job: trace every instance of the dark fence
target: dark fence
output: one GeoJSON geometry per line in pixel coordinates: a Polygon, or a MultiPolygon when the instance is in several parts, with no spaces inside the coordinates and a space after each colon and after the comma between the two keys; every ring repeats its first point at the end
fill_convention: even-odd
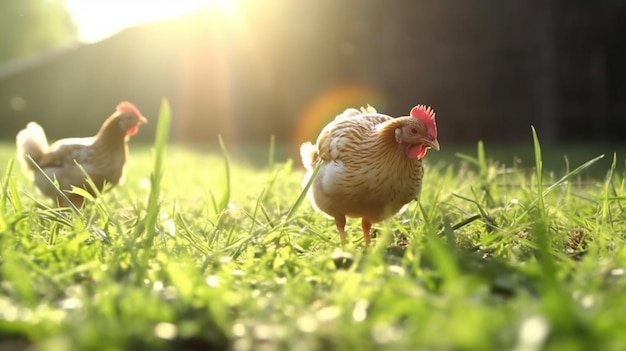
{"type": "MultiPolygon", "coordinates": [[[[130,100],[155,122],[161,98],[167,97],[173,105],[173,139],[182,142],[214,142],[219,132],[228,140],[263,143],[275,134],[279,141],[296,143],[315,136],[321,127],[348,106],[370,103],[383,112],[395,115],[406,114],[415,103],[431,104],[437,111],[441,143],[473,142],[479,139],[495,142],[528,141],[531,123],[538,128],[544,142],[620,140],[626,126],[626,21],[622,21],[626,6],[619,1],[495,0],[439,1],[396,0],[391,3],[377,0],[309,1],[277,0],[246,3],[237,17],[209,11],[166,22],[132,28],[99,43],[76,47],[27,67],[0,70],[0,137],[9,139],[30,120],[41,122],[52,140],[63,136],[93,134],[120,100],[130,100]]],[[[151,124],[137,138],[150,140],[155,123],[151,124]]]]}

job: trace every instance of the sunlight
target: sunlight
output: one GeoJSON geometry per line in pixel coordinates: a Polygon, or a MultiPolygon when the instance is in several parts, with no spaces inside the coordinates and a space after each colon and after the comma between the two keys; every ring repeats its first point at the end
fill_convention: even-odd
{"type": "MultiPolygon", "coordinates": [[[[158,1],[133,0],[119,1],[94,0],[90,1],[80,0],[65,0],[67,8],[72,15],[78,28],[80,41],[89,43],[99,41],[108,37],[128,27],[160,20],[169,19],[203,9],[214,9],[231,15],[237,12],[237,0],[192,0],[158,1]]],[[[226,20],[233,16],[223,16],[226,20]]]]}

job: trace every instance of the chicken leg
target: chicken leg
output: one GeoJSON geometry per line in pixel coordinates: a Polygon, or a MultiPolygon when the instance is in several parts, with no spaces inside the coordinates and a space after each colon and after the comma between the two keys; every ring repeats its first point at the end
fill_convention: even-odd
{"type": "Polygon", "coordinates": [[[345,234],[345,230],[346,220],[345,216],[338,216],[336,217],[335,218],[335,223],[339,233],[342,245],[345,245],[346,241],[345,234]]]}
{"type": "MultiPolygon", "coordinates": [[[[346,220],[345,216],[336,216],[335,219],[335,223],[339,233],[342,245],[345,245],[346,241],[345,228],[346,220]]],[[[362,226],[364,241],[366,246],[369,246],[371,242],[370,230],[371,230],[371,223],[363,217],[361,222],[362,226]]]]}
{"type": "Polygon", "coordinates": [[[365,244],[367,246],[369,246],[371,240],[370,237],[371,222],[370,222],[364,218],[363,217],[361,222],[365,244]]]}

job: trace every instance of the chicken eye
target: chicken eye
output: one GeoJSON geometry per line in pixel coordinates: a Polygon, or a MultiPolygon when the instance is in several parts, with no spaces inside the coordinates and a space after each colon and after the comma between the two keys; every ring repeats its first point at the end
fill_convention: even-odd
{"type": "Polygon", "coordinates": [[[417,134],[418,132],[417,128],[413,127],[413,129],[412,127],[410,131],[411,133],[412,134],[417,134]]]}

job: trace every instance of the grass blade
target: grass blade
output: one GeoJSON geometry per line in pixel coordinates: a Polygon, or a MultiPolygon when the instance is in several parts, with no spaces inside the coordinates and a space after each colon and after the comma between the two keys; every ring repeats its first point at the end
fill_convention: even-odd
{"type": "Polygon", "coordinates": [[[160,209],[160,192],[164,169],[163,160],[165,149],[169,136],[171,113],[169,102],[165,98],[162,102],[159,114],[159,118],[157,126],[153,157],[154,157],[154,162],[150,180],[150,192],[147,204],[147,212],[144,220],[146,234],[145,243],[151,243],[156,234],[156,226],[160,209]]]}
{"type": "Polygon", "coordinates": [[[218,139],[222,154],[224,162],[224,183],[222,187],[222,194],[218,205],[218,209],[220,212],[226,210],[230,202],[231,194],[231,183],[230,164],[229,157],[223,138],[219,134],[218,139]]]}
{"type": "Polygon", "coordinates": [[[97,227],[88,223],[80,209],[72,203],[65,193],[65,192],[61,190],[53,180],[48,177],[48,176],[30,156],[27,156],[27,158],[36,169],[36,171],[41,173],[46,181],[50,183],[57,194],[62,198],[72,211],[76,214],[76,218],[87,228],[94,234],[98,237],[106,244],[110,245],[111,243],[109,236],[104,231],[97,227]]]}
{"type": "Polygon", "coordinates": [[[294,216],[300,206],[306,197],[309,190],[311,186],[321,167],[321,163],[318,163],[315,167],[309,179],[299,194],[296,200],[292,205],[288,211],[285,218],[288,223],[294,216]]]}
{"type": "MultiPolygon", "coordinates": [[[[541,197],[538,197],[538,199],[541,199],[549,194],[553,190],[561,185],[568,180],[577,175],[583,171],[591,166],[598,161],[604,158],[605,155],[600,155],[584,163],[575,169],[569,172],[557,181],[544,190],[541,197]]],[[[543,184],[538,184],[541,185],[543,184]]]]}
{"type": "Polygon", "coordinates": [[[535,173],[537,184],[537,205],[534,217],[534,230],[536,237],[539,254],[538,260],[541,267],[545,295],[544,300],[544,305],[548,315],[556,327],[564,330],[571,331],[577,327],[578,319],[570,295],[563,291],[558,279],[557,266],[553,252],[551,232],[548,223],[548,216],[545,205],[543,187],[543,166],[541,148],[538,136],[534,127],[531,127],[532,131],[535,159],[535,173]]]}

